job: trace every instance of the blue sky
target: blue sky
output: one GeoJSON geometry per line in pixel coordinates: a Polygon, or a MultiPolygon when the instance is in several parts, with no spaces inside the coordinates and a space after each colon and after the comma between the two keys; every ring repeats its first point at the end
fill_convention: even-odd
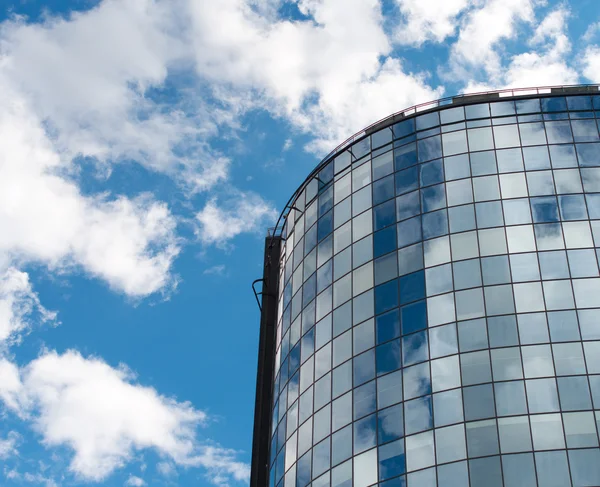
{"type": "Polygon", "coordinates": [[[217,2],[190,0],[5,0],[0,8],[0,443],[0,483],[4,486],[144,485],[163,486],[245,485],[249,475],[259,314],[249,284],[261,275],[264,234],[296,187],[324,154],[365,125],[414,104],[458,93],[501,88],[598,82],[600,75],[600,11],[595,1],[487,0],[223,0],[217,2]]]}

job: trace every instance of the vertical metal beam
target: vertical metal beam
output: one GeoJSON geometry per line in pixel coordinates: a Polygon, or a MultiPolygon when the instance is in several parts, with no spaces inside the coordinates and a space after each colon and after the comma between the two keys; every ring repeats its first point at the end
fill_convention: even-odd
{"type": "Polygon", "coordinates": [[[275,344],[277,317],[280,249],[282,237],[268,236],[265,242],[261,315],[255,406],[252,453],[250,487],[267,487],[269,483],[269,459],[271,418],[274,372],[275,344]]]}

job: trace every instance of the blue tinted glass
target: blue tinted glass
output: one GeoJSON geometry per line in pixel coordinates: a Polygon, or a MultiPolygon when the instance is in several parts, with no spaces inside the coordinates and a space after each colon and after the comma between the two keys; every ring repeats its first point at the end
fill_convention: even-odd
{"type": "Polygon", "coordinates": [[[374,258],[384,255],[396,249],[397,247],[397,243],[396,239],[397,233],[396,228],[392,226],[380,231],[374,233],[374,239],[373,243],[374,249],[374,258]]]}
{"type": "Polygon", "coordinates": [[[402,307],[401,310],[401,314],[402,332],[404,335],[424,329],[427,325],[427,314],[425,301],[424,300],[402,307]]]}
{"type": "Polygon", "coordinates": [[[390,175],[373,183],[373,204],[376,205],[391,198],[395,195],[394,180],[394,175],[390,175]]]}
{"type": "Polygon", "coordinates": [[[579,165],[584,166],[600,166],[600,143],[590,143],[588,144],[577,144],[576,147],[577,154],[579,161],[579,165]]]}
{"type": "Polygon", "coordinates": [[[448,221],[447,210],[443,209],[435,212],[425,214],[422,221],[423,227],[423,238],[428,239],[448,234],[448,221]]]}
{"type": "Polygon", "coordinates": [[[574,486],[593,486],[600,485],[600,450],[596,448],[592,449],[578,450],[571,450],[568,452],[569,460],[571,467],[571,472],[574,486]]]}
{"type": "MultiPolygon", "coordinates": [[[[426,362],[429,358],[427,331],[422,331],[417,333],[413,333],[409,335],[404,335],[402,341],[402,352],[403,360],[402,362],[403,366],[408,366],[420,362],[426,362]]],[[[413,397],[425,393],[419,389],[418,394],[414,394],[413,397]]],[[[431,391],[428,389],[427,394],[431,391]]]]}
{"type": "Polygon", "coordinates": [[[385,480],[403,474],[405,471],[405,463],[404,442],[401,440],[396,441],[379,447],[379,480],[385,480]]]}
{"type": "Polygon", "coordinates": [[[502,458],[504,477],[504,487],[527,487],[536,485],[536,480],[533,457],[533,454],[527,453],[528,454],[510,455],[504,455],[502,458]]]}
{"type": "Polygon", "coordinates": [[[469,460],[470,484],[471,487],[502,487],[502,477],[499,456],[493,456],[491,457],[469,460]]]}
{"type": "Polygon", "coordinates": [[[485,118],[490,116],[489,104],[486,103],[484,104],[469,105],[465,106],[466,118],[468,119],[485,118]]]}
{"type": "Polygon", "coordinates": [[[374,414],[370,416],[354,423],[354,453],[355,455],[376,445],[377,431],[376,415],[374,414]]]}
{"type": "Polygon", "coordinates": [[[356,419],[363,417],[376,411],[376,386],[374,380],[355,389],[353,393],[354,410],[353,417],[356,419]]]}
{"type": "Polygon", "coordinates": [[[411,134],[415,132],[415,119],[414,118],[397,123],[393,127],[394,137],[399,138],[404,137],[411,134]]]}
{"type": "Polygon", "coordinates": [[[423,130],[439,125],[439,112],[434,112],[427,114],[416,117],[416,126],[417,130],[423,130]]]}
{"type": "Polygon", "coordinates": [[[495,416],[494,395],[491,384],[486,384],[484,385],[473,386],[463,388],[463,398],[465,413],[465,419],[468,421],[488,418],[495,416]]]}
{"type": "Polygon", "coordinates": [[[374,207],[374,230],[379,230],[392,224],[396,222],[396,204],[394,200],[390,200],[378,206],[374,207]]]}
{"type": "Polygon", "coordinates": [[[319,219],[318,224],[318,240],[321,241],[330,234],[333,230],[333,212],[331,211],[319,219]]]}
{"type": "Polygon", "coordinates": [[[305,238],[305,254],[308,254],[317,244],[317,240],[318,236],[317,231],[318,226],[317,225],[313,225],[306,233],[305,238]]]}
{"type": "Polygon", "coordinates": [[[442,157],[442,151],[441,140],[440,136],[436,136],[421,140],[418,143],[418,161],[423,162],[428,161],[433,159],[437,159],[442,157]]]}
{"type": "Polygon", "coordinates": [[[517,114],[534,113],[540,111],[540,103],[539,99],[532,99],[528,100],[516,100],[515,103],[517,114]]]}
{"type": "Polygon", "coordinates": [[[401,352],[400,339],[396,339],[386,343],[377,347],[376,352],[376,372],[378,376],[399,369],[401,366],[401,352]]]}
{"type": "Polygon", "coordinates": [[[404,416],[406,428],[406,434],[408,435],[433,428],[432,405],[431,396],[425,396],[411,401],[405,402],[405,412],[404,416]]]}
{"type": "Polygon", "coordinates": [[[418,167],[414,167],[398,172],[395,176],[395,180],[396,194],[398,195],[402,194],[418,189],[418,167]]]}
{"type": "Polygon", "coordinates": [[[594,142],[599,140],[598,129],[597,125],[595,120],[575,120],[571,122],[573,131],[574,141],[577,142],[594,142]]]}
{"type": "Polygon", "coordinates": [[[391,127],[387,127],[371,135],[372,147],[375,148],[380,147],[392,141],[392,132],[391,127]]]}
{"type": "Polygon", "coordinates": [[[316,272],[306,281],[303,287],[303,307],[306,307],[312,300],[316,295],[316,272]]]}
{"type": "Polygon", "coordinates": [[[438,466],[438,487],[468,487],[469,485],[467,462],[465,461],[438,466]]]}
{"type": "Polygon", "coordinates": [[[418,215],[421,211],[420,199],[420,195],[419,191],[413,191],[413,192],[400,196],[396,199],[397,209],[397,217],[399,221],[418,215]]]}
{"type": "Polygon", "coordinates": [[[375,364],[374,349],[373,349],[353,358],[353,364],[354,378],[353,383],[355,387],[369,381],[375,377],[375,364]]]}
{"type": "Polygon", "coordinates": [[[402,277],[400,279],[400,303],[404,304],[425,298],[425,274],[422,270],[402,277]]]}
{"type": "Polygon", "coordinates": [[[559,221],[557,201],[555,197],[540,197],[538,198],[531,198],[531,207],[533,215],[533,219],[535,223],[546,222],[554,222],[559,221]]]}
{"type": "Polygon", "coordinates": [[[411,166],[417,163],[416,143],[412,143],[395,149],[394,150],[395,170],[397,171],[411,166]]]}
{"type": "Polygon", "coordinates": [[[427,186],[443,182],[443,164],[441,159],[424,164],[420,167],[421,171],[421,186],[427,186]]]}
{"type": "Polygon", "coordinates": [[[375,288],[375,314],[379,314],[398,306],[398,284],[397,280],[392,280],[375,288]]]}
{"type": "Polygon", "coordinates": [[[422,240],[421,227],[421,217],[416,217],[405,221],[398,223],[397,227],[398,235],[398,247],[401,248],[410,244],[418,242],[422,240]]]}
{"type": "Polygon", "coordinates": [[[309,452],[298,460],[296,470],[296,487],[304,487],[310,483],[311,477],[311,452],[309,452]]]}
{"type": "Polygon", "coordinates": [[[564,195],[558,197],[561,216],[562,220],[574,220],[587,219],[587,214],[585,200],[583,195],[564,195]]]}
{"type": "MultiPolygon", "coordinates": [[[[383,482],[382,482],[378,485],[381,487],[406,487],[406,480],[405,476],[400,476],[402,477],[397,477],[393,479],[383,482]]],[[[346,486],[349,487],[351,486],[346,486]]]]}
{"type": "Polygon", "coordinates": [[[442,124],[447,124],[461,121],[465,119],[464,111],[464,107],[457,107],[445,109],[440,112],[440,116],[442,124]]]}
{"type": "Polygon", "coordinates": [[[542,111],[547,112],[566,111],[567,109],[566,99],[563,97],[553,97],[549,98],[542,98],[541,101],[542,107],[542,111]]]}
{"type": "Polygon", "coordinates": [[[370,152],[371,150],[370,137],[366,137],[366,138],[356,143],[351,147],[351,151],[355,159],[359,159],[370,152]]]}
{"type": "Polygon", "coordinates": [[[567,460],[566,451],[554,451],[550,452],[536,452],[535,455],[538,477],[538,483],[539,487],[559,487],[571,485],[567,460]]]}
{"type": "Polygon", "coordinates": [[[503,102],[490,103],[491,111],[491,115],[494,117],[513,115],[515,114],[515,107],[513,101],[507,101],[503,102]]]}
{"type": "Polygon", "coordinates": [[[333,186],[329,186],[326,190],[319,195],[318,201],[318,205],[319,216],[323,215],[333,207],[333,186]]]}
{"type": "Polygon", "coordinates": [[[566,97],[566,99],[569,110],[592,110],[592,102],[590,96],[569,96],[571,97],[566,97]]]}
{"type": "Polygon", "coordinates": [[[446,204],[445,186],[443,183],[438,185],[429,187],[421,190],[422,200],[422,206],[423,212],[428,212],[443,208],[446,204]]]}
{"type": "Polygon", "coordinates": [[[548,144],[569,143],[573,142],[573,135],[571,129],[571,125],[569,121],[563,121],[545,122],[548,144]]]}
{"type": "Polygon", "coordinates": [[[402,404],[378,411],[378,441],[380,444],[400,438],[404,435],[403,428],[403,413],[402,404]]]}
{"type": "Polygon", "coordinates": [[[319,179],[321,180],[320,185],[325,185],[331,181],[333,179],[334,171],[333,161],[330,161],[319,173],[319,179]]]}
{"type": "Polygon", "coordinates": [[[349,458],[352,454],[352,448],[353,444],[352,439],[352,427],[349,426],[335,433],[332,437],[332,465],[335,465],[349,458]]]}
{"type": "Polygon", "coordinates": [[[376,341],[378,344],[383,343],[400,336],[400,323],[399,310],[397,309],[381,315],[376,318],[376,341]]]}
{"type": "Polygon", "coordinates": [[[600,194],[587,194],[586,197],[589,213],[590,219],[600,219],[600,194]]]}

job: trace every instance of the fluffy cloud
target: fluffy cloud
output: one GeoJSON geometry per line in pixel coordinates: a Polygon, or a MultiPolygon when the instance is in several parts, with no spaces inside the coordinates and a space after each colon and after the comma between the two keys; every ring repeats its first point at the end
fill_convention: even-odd
{"type": "Polygon", "coordinates": [[[480,7],[469,12],[465,18],[460,30],[458,38],[451,48],[450,59],[452,74],[455,79],[470,79],[470,73],[474,70],[478,72],[482,70],[493,83],[500,74],[501,70],[501,57],[496,48],[501,41],[514,38],[517,33],[517,25],[522,22],[531,23],[534,19],[534,10],[537,0],[490,0],[480,7]]]}
{"type": "Polygon", "coordinates": [[[197,234],[201,242],[207,245],[213,244],[224,246],[232,238],[244,232],[253,232],[264,230],[267,224],[274,222],[277,217],[277,211],[257,195],[249,193],[240,193],[230,198],[220,207],[217,199],[213,199],[207,202],[203,209],[196,214],[197,225],[197,234]]]}
{"type": "Polygon", "coordinates": [[[221,484],[230,479],[248,480],[248,466],[235,460],[235,452],[212,445],[202,445],[198,442],[196,429],[207,421],[206,413],[193,408],[189,403],[183,403],[161,396],[154,389],[137,384],[133,375],[124,368],[114,368],[97,358],[85,358],[75,351],[68,351],[62,355],[49,351],[19,370],[5,359],[0,364],[0,397],[9,399],[5,404],[20,415],[29,418],[47,446],[68,446],[74,453],[69,469],[85,480],[101,481],[132,458],[137,450],[153,449],[179,466],[203,466],[215,482],[221,484]]]}
{"type": "Polygon", "coordinates": [[[146,482],[141,478],[136,476],[130,475],[128,479],[125,483],[126,486],[135,487],[142,487],[146,485],[146,482]]]}
{"type": "Polygon", "coordinates": [[[55,268],[71,265],[81,266],[91,274],[107,281],[112,287],[133,296],[143,296],[169,286],[174,281],[169,273],[172,261],[179,251],[175,236],[175,220],[165,205],[155,201],[147,194],[133,199],[123,197],[111,198],[105,195],[83,196],[74,182],[64,173],[72,169],[71,161],[63,159],[55,150],[38,117],[33,113],[27,100],[0,75],[0,230],[3,236],[0,242],[0,271],[14,263],[39,262],[55,268]]]}
{"type": "Polygon", "coordinates": [[[441,42],[455,33],[458,23],[457,16],[472,4],[472,0],[448,0],[441,2],[437,0],[396,0],[402,19],[396,30],[395,38],[399,43],[419,46],[428,41],[441,42]]]}
{"type": "Polygon", "coordinates": [[[177,12],[177,2],[142,0],[105,0],[90,11],[72,14],[68,19],[51,17],[41,24],[27,24],[19,19],[1,24],[0,40],[4,56],[2,72],[11,85],[20,89],[29,101],[35,115],[45,122],[53,136],[53,143],[59,152],[70,157],[80,155],[96,158],[102,162],[131,159],[152,169],[167,172],[201,189],[208,187],[225,177],[229,161],[210,151],[205,138],[215,133],[216,126],[205,106],[198,97],[189,97],[183,104],[153,102],[152,90],[163,88],[174,71],[190,56],[177,12]]]}
{"type": "Polygon", "coordinates": [[[466,92],[474,92],[505,88],[574,84],[579,81],[579,75],[570,65],[568,57],[571,51],[571,45],[567,33],[568,10],[561,6],[551,11],[537,24],[534,11],[541,3],[534,0],[519,2],[512,0],[492,0],[480,8],[472,11],[466,17],[456,42],[451,48],[450,71],[445,73],[449,79],[463,80],[466,92]],[[521,33],[518,28],[521,24],[534,28],[526,44],[530,50],[507,54],[503,43],[516,38],[521,33]]]}
{"type": "Polygon", "coordinates": [[[190,2],[188,6],[192,23],[192,33],[198,74],[220,88],[216,92],[225,100],[235,100],[237,106],[241,103],[248,109],[254,107],[267,108],[274,116],[284,117],[299,129],[314,136],[316,141],[309,148],[321,153],[327,152],[358,130],[396,110],[439,96],[442,89],[431,89],[426,82],[426,73],[411,73],[404,70],[401,60],[391,56],[391,43],[384,30],[380,2],[376,0],[300,0],[297,5],[301,13],[310,20],[289,21],[262,14],[246,0],[225,0],[221,2],[190,2]],[[240,96],[244,90],[257,94],[253,96],[240,96]]]}
{"type": "Polygon", "coordinates": [[[27,331],[34,322],[41,322],[54,321],[57,313],[46,310],[41,304],[37,295],[32,289],[28,274],[13,268],[8,268],[0,277],[0,353],[8,345],[20,340],[22,332],[27,331]]]}
{"type": "Polygon", "coordinates": [[[16,447],[19,437],[18,433],[11,431],[4,439],[0,438],[0,459],[6,459],[14,455],[18,454],[16,447]]]}
{"type": "Polygon", "coordinates": [[[583,72],[584,76],[593,82],[600,79],[600,47],[596,45],[591,45],[585,52],[583,60],[583,72]]]}
{"type": "Polygon", "coordinates": [[[513,57],[504,75],[505,85],[509,87],[542,86],[566,84],[575,84],[580,80],[577,72],[567,64],[567,57],[571,50],[571,44],[566,33],[566,24],[569,14],[563,7],[549,13],[537,27],[529,43],[535,50],[517,55],[513,57]]]}

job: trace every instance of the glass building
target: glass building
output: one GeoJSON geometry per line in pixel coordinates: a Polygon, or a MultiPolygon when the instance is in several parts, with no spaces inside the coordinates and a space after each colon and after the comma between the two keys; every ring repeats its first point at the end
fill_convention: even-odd
{"type": "Polygon", "coordinates": [[[596,86],[578,86],[455,97],[401,112],[365,130],[329,155],[298,189],[284,211],[279,228],[267,238],[252,478],[252,487],[463,487],[600,486],[600,278],[598,262],[600,258],[600,95],[596,86]]]}

